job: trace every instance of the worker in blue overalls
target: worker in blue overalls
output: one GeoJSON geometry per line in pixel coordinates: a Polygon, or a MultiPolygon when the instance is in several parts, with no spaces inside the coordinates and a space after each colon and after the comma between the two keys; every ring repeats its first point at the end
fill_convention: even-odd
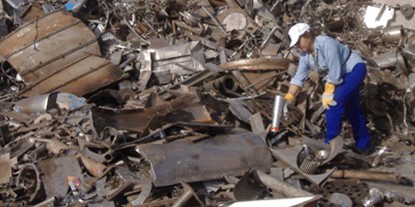
{"type": "Polygon", "coordinates": [[[290,86],[285,98],[288,103],[292,102],[300,91],[302,87],[310,69],[316,70],[319,72],[328,72],[325,81],[325,88],[322,97],[322,104],[326,111],[326,136],[325,143],[329,143],[341,133],[342,127],[342,118],[345,113],[352,127],[357,150],[363,152],[367,152],[371,149],[370,137],[365,118],[360,106],[360,102],[359,87],[364,80],[367,72],[366,67],[361,57],[356,53],[331,37],[325,36],[318,36],[313,32],[308,24],[302,23],[297,23],[289,29],[288,33],[291,40],[290,45],[291,49],[294,45],[301,50],[299,64],[296,72],[290,82],[290,86]]]}

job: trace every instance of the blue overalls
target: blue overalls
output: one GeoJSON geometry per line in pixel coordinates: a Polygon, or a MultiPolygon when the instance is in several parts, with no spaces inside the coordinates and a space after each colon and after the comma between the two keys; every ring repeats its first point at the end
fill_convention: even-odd
{"type": "Polygon", "coordinates": [[[327,36],[317,36],[314,41],[315,58],[311,53],[303,53],[301,54],[298,68],[290,83],[302,87],[310,69],[314,69],[320,72],[324,71],[328,73],[326,81],[335,85],[334,99],[338,104],[335,106],[330,106],[330,110],[326,110],[326,136],[325,143],[328,143],[340,134],[342,129],[342,120],[344,113],[352,126],[354,139],[355,139],[357,148],[364,151],[370,149],[370,137],[369,132],[366,126],[366,120],[360,106],[360,100],[359,87],[364,81],[366,74],[366,67],[361,57],[357,54],[334,39],[327,36]]]}

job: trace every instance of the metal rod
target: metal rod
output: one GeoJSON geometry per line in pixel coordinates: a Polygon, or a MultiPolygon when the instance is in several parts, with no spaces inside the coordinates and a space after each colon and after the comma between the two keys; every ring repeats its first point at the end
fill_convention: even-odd
{"type": "Polygon", "coordinates": [[[209,16],[212,20],[219,28],[222,33],[226,36],[227,36],[226,30],[224,29],[223,25],[221,25],[219,21],[203,6],[201,7],[205,13],[209,15],[209,16]]]}
{"type": "Polygon", "coordinates": [[[173,21],[173,24],[179,27],[189,31],[199,36],[203,33],[203,29],[202,31],[201,29],[192,27],[182,22],[178,21],[173,21]]]}
{"type": "Polygon", "coordinates": [[[53,204],[55,201],[55,197],[52,197],[39,203],[33,206],[34,207],[43,207],[49,204],[53,204]]]}
{"type": "Polygon", "coordinates": [[[384,181],[395,182],[399,182],[399,178],[392,173],[384,172],[360,171],[348,170],[335,170],[331,176],[331,177],[336,178],[355,178],[363,180],[375,180],[384,181]]]}
{"type": "Polygon", "coordinates": [[[262,49],[266,46],[272,36],[276,31],[276,30],[280,28],[279,24],[278,26],[277,24],[270,32],[267,36],[262,43],[259,48],[262,49]]]}
{"type": "Polygon", "coordinates": [[[193,190],[190,189],[186,189],[184,192],[172,206],[173,207],[181,207],[185,206],[188,201],[189,201],[191,197],[192,198],[193,195],[191,191],[193,190]]]}

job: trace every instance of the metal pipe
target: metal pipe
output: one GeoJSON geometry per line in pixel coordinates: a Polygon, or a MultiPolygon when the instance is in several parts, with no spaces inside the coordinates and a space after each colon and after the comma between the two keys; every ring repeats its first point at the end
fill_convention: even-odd
{"type": "Polygon", "coordinates": [[[203,30],[199,28],[195,28],[188,25],[180,21],[173,21],[173,24],[181,28],[189,31],[199,36],[203,33],[203,30]]]}
{"type": "Polygon", "coordinates": [[[185,206],[188,201],[192,198],[193,194],[191,189],[185,189],[185,191],[184,192],[172,206],[173,207],[181,207],[185,206]]]}
{"type": "Polygon", "coordinates": [[[391,51],[384,53],[384,54],[373,57],[372,58],[372,59],[376,64],[378,67],[383,68],[396,67],[397,62],[397,58],[396,53],[395,51],[391,51]]]}
{"type": "Polygon", "coordinates": [[[345,170],[337,170],[332,173],[331,177],[336,178],[355,178],[363,180],[368,180],[377,181],[375,180],[381,181],[385,181],[394,182],[398,183],[399,181],[398,177],[393,174],[394,173],[382,172],[365,171],[345,170]]]}
{"type": "Polygon", "coordinates": [[[274,132],[278,132],[279,130],[281,116],[283,112],[283,110],[285,103],[284,98],[280,95],[276,95],[275,97],[273,111],[273,117],[271,131],[274,132]]]}
{"type": "Polygon", "coordinates": [[[234,76],[228,74],[220,77],[203,85],[206,91],[217,90],[222,90],[233,91],[235,92],[239,87],[239,86],[236,79],[235,80],[234,76]]]}
{"type": "Polygon", "coordinates": [[[17,112],[29,114],[38,112],[42,113],[47,111],[48,104],[49,100],[49,98],[51,94],[46,94],[44,95],[36,96],[24,99],[21,100],[16,103],[13,109],[13,110],[17,112]]]}
{"type": "Polygon", "coordinates": [[[389,43],[397,42],[402,38],[403,34],[403,28],[400,24],[399,26],[394,26],[386,28],[383,31],[383,40],[386,42],[391,42],[389,43]]]}
{"type": "Polygon", "coordinates": [[[42,207],[46,206],[50,204],[53,204],[55,201],[55,197],[52,197],[39,203],[33,206],[34,207],[42,207]]]}

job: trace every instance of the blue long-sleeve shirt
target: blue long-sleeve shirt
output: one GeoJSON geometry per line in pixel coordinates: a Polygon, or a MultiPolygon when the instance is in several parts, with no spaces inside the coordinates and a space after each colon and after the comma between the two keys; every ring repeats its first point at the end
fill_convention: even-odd
{"type": "Polygon", "coordinates": [[[363,60],[356,52],[352,51],[349,58],[345,64],[344,64],[349,54],[350,49],[345,46],[334,39],[330,37],[326,36],[317,36],[314,41],[315,59],[313,57],[311,53],[307,52],[308,53],[302,52],[300,55],[299,65],[295,74],[289,83],[303,87],[304,81],[307,77],[310,69],[316,70],[319,72],[326,71],[328,74],[326,78],[326,81],[335,85],[342,84],[342,77],[347,73],[352,71],[354,66],[358,63],[363,63],[363,60]]]}

